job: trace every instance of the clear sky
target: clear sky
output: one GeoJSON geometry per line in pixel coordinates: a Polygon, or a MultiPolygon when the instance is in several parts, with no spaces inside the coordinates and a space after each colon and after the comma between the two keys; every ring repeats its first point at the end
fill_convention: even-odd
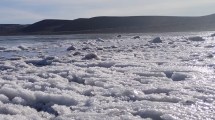
{"type": "Polygon", "coordinates": [[[215,0],[0,0],[0,24],[14,23],[25,24],[33,23],[43,19],[68,19],[85,18],[97,16],[131,16],[154,15],[177,16],[199,16],[204,15],[211,14],[215,13],[215,0]]]}

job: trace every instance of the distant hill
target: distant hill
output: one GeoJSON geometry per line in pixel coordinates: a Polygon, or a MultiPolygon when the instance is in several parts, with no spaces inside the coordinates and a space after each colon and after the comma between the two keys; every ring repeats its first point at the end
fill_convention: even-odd
{"type": "Polygon", "coordinates": [[[120,17],[99,17],[87,18],[83,18],[72,20],[57,20],[51,19],[43,20],[27,26],[15,27],[19,30],[15,29],[17,33],[22,34],[55,34],[78,33],[112,33],[119,32],[117,33],[136,32],[170,32],[193,31],[202,31],[215,30],[215,14],[210,15],[198,17],[192,17],[158,16],[142,16],[120,17]]]}
{"type": "Polygon", "coordinates": [[[8,35],[12,34],[16,34],[22,31],[22,28],[23,30],[26,26],[27,28],[27,25],[13,24],[0,24],[0,35],[7,35],[8,33],[8,35]]]}

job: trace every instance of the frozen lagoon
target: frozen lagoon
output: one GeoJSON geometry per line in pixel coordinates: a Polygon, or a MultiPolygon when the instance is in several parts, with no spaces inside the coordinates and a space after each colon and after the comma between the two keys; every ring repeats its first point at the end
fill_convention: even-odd
{"type": "Polygon", "coordinates": [[[199,32],[197,33],[174,33],[152,34],[121,34],[123,37],[117,37],[118,34],[65,35],[57,36],[14,36],[0,37],[0,119],[15,119],[19,118],[25,120],[34,119],[38,120],[45,119],[61,120],[80,119],[86,120],[87,119],[119,119],[134,120],[138,119],[167,120],[211,120],[215,119],[215,85],[214,70],[215,38],[210,35],[214,32],[199,32]],[[161,42],[153,43],[153,39],[160,37],[161,42]],[[76,49],[66,50],[72,46],[76,49]],[[133,36],[141,36],[134,40],[133,36]]]}

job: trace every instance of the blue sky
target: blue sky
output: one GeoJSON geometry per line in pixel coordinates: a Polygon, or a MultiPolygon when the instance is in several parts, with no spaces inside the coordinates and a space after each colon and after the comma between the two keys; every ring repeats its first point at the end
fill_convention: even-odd
{"type": "Polygon", "coordinates": [[[85,18],[97,16],[131,16],[154,15],[177,16],[198,16],[210,14],[215,13],[215,0],[0,0],[0,24],[14,23],[23,24],[27,24],[36,22],[43,19],[68,19],[85,18]]]}

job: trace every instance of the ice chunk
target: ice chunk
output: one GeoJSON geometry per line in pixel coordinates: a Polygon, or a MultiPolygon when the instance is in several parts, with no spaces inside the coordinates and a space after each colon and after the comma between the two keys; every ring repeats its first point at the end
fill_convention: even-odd
{"type": "Polygon", "coordinates": [[[7,62],[2,63],[4,64],[0,64],[0,70],[6,70],[11,69],[15,69],[15,65],[14,67],[11,63],[7,62]]]}
{"type": "MultiPolygon", "coordinates": [[[[109,88],[110,94],[111,92],[110,96],[115,97],[119,98],[125,101],[132,101],[141,100],[143,98],[144,94],[143,92],[133,89],[134,90],[130,89],[115,88],[111,88],[110,90],[109,88]]],[[[104,94],[106,95],[104,96],[109,96],[109,95],[104,94]]]]}
{"type": "Polygon", "coordinates": [[[195,37],[189,37],[188,39],[192,41],[204,41],[206,40],[201,37],[197,36],[195,37]]]}
{"type": "Polygon", "coordinates": [[[101,67],[109,68],[115,65],[115,62],[110,62],[112,61],[108,62],[100,62],[99,61],[98,66],[101,67]]]}
{"type": "Polygon", "coordinates": [[[134,36],[133,39],[140,39],[140,36],[134,36]]]}
{"type": "Polygon", "coordinates": [[[56,104],[51,107],[56,111],[57,111],[58,115],[61,115],[70,114],[71,112],[70,108],[62,105],[56,105],[56,104]]]}
{"type": "Polygon", "coordinates": [[[67,51],[76,50],[76,49],[73,45],[69,47],[68,46],[67,51]]]}
{"type": "Polygon", "coordinates": [[[97,47],[97,50],[103,50],[103,47],[97,47]]]}
{"type": "Polygon", "coordinates": [[[4,103],[10,102],[9,101],[8,97],[3,94],[0,94],[0,101],[4,103]]]}
{"type": "Polygon", "coordinates": [[[81,59],[84,60],[89,60],[94,59],[99,60],[99,56],[98,58],[97,54],[93,53],[88,53],[90,54],[85,55],[85,57],[81,59]]]}
{"type": "Polygon", "coordinates": [[[38,67],[44,66],[51,65],[53,61],[55,58],[56,57],[45,57],[47,58],[40,60],[42,59],[38,60],[28,60],[24,61],[28,64],[30,64],[30,63],[36,66],[40,66],[38,67]]]}
{"type": "Polygon", "coordinates": [[[119,48],[115,45],[112,45],[111,48],[119,48]]]}
{"type": "Polygon", "coordinates": [[[26,101],[24,99],[20,97],[14,97],[12,100],[13,103],[17,104],[26,105],[26,101]]]}
{"type": "Polygon", "coordinates": [[[95,41],[100,42],[104,42],[104,40],[100,38],[99,38],[95,41]]]}
{"type": "Polygon", "coordinates": [[[74,56],[81,55],[81,52],[76,52],[72,55],[74,56]]]}
{"type": "Polygon", "coordinates": [[[206,45],[205,48],[214,48],[215,46],[215,45],[206,45]]]}
{"type": "Polygon", "coordinates": [[[9,115],[13,115],[11,116],[19,114],[22,112],[14,106],[15,107],[10,106],[10,107],[3,106],[1,107],[0,108],[0,114],[3,115],[4,114],[9,115]]]}
{"type": "Polygon", "coordinates": [[[49,94],[42,92],[37,92],[35,93],[36,101],[34,102],[39,103],[52,103],[60,105],[64,105],[68,106],[77,105],[78,103],[79,102],[75,100],[72,96],[64,94],[49,94]]]}
{"type": "Polygon", "coordinates": [[[190,105],[195,104],[195,101],[193,100],[187,100],[182,103],[185,105],[190,105]]]}
{"type": "Polygon", "coordinates": [[[214,57],[213,54],[209,54],[205,57],[209,58],[213,58],[214,57]]]}
{"type": "Polygon", "coordinates": [[[6,48],[5,47],[1,47],[0,45],[0,50],[6,50],[6,48]]]}
{"type": "Polygon", "coordinates": [[[163,93],[167,95],[169,95],[170,92],[174,90],[170,89],[162,88],[157,88],[155,89],[150,89],[144,90],[142,91],[146,94],[159,94],[163,93]]]}
{"type": "Polygon", "coordinates": [[[7,49],[3,51],[5,52],[15,52],[20,51],[22,50],[16,47],[12,47],[11,48],[7,48],[7,49]]]}
{"type": "Polygon", "coordinates": [[[82,50],[87,50],[92,49],[88,46],[84,47],[83,46],[82,50]]]}
{"type": "Polygon", "coordinates": [[[173,74],[171,77],[172,80],[175,81],[181,81],[185,80],[188,76],[185,74],[176,72],[174,73],[173,74]]]}
{"type": "Polygon", "coordinates": [[[155,120],[164,120],[160,117],[164,114],[162,112],[154,110],[141,110],[136,113],[134,114],[137,115],[138,115],[143,118],[149,118],[155,120]]]}
{"type": "Polygon", "coordinates": [[[211,33],[211,37],[215,37],[215,33],[213,33],[212,35],[211,33]]]}
{"type": "Polygon", "coordinates": [[[169,114],[165,114],[161,116],[162,120],[179,120],[181,118],[176,117],[176,116],[169,114]]]}
{"type": "Polygon", "coordinates": [[[121,35],[117,35],[118,38],[121,38],[123,36],[121,35]]]}
{"type": "Polygon", "coordinates": [[[173,74],[173,71],[164,71],[164,73],[165,73],[167,78],[171,78],[173,74]]]}
{"type": "Polygon", "coordinates": [[[19,57],[12,57],[7,60],[15,60],[13,61],[17,60],[21,60],[23,58],[19,57]]]}
{"type": "Polygon", "coordinates": [[[45,66],[53,64],[51,63],[53,62],[45,59],[43,60],[30,60],[24,61],[28,64],[30,63],[36,66],[45,66]]]}
{"type": "Polygon", "coordinates": [[[28,47],[23,45],[21,45],[17,47],[20,49],[23,50],[28,50],[28,47]]]}
{"type": "Polygon", "coordinates": [[[152,42],[153,43],[162,43],[162,41],[160,37],[157,37],[153,39],[152,42]]]}
{"type": "MultiPolygon", "coordinates": [[[[86,96],[94,96],[95,94],[94,95],[94,90],[93,89],[89,89],[87,90],[86,90],[82,93],[86,96]]],[[[87,84],[87,83],[86,82],[86,84],[87,84]]]]}
{"type": "Polygon", "coordinates": [[[72,75],[72,78],[69,78],[70,83],[71,81],[81,84],[85,84],[85,80],[83,78],[79,77],[76,75],[72,75]]]}
{"type": "Polygon", "coordinates": [[[150,72],[146,73],[134,73],[140,76],[149,77],[165,77],[165,74],[161,72],[150,72]]]}

